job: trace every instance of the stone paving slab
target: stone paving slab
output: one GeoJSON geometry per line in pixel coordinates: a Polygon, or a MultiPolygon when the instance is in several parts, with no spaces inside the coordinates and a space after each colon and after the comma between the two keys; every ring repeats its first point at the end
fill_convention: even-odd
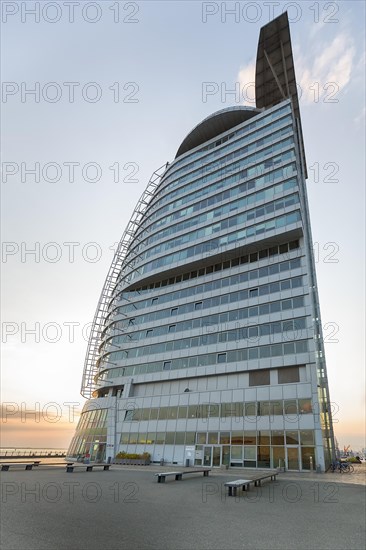
{"type": "Polygon", "coordinates": [[[110,472],[75,472],[71,477],[63,468],[55,467],[43,470],[4,472],[1,477],[1,550],[130,550],[247,549],[357,549],[365,547],[365,491],[362,485],[342,482],[347,478],[339,474],[340,481],[332,482],[333,474],[313,474],[314,478],[305,479],[301,473],[289,478],[290,474],[279,475],[276,482],[269,482],[233,497],[228,497],[223,483],[242,476],[238,471],[213,470],[208,478],[197,476],[188,477],[181,483],[157,484],[153,473],[162,468],[130,467],[113,466],[110,472]]]}

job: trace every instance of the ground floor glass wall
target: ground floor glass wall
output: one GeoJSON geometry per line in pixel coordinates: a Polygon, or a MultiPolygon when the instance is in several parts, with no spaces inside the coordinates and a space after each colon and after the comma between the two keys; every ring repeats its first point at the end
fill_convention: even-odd
{"type": "Polygon", "coordinates": [[[162,458],[167,462],[185,464],[188,458],[190,465],[218,467],[224,465],[231,467],[266,468],[284,467],[290,470],[309,470],[316,467],[315,443],[313,430],[276,430],[256,431],[195,432],[168,432],[139,434],[135,433],[123,434],[121,438],[121,449],[130,452],[139,452],[143,450],[150,453],[153,462],[159,462],[162,458]]]}

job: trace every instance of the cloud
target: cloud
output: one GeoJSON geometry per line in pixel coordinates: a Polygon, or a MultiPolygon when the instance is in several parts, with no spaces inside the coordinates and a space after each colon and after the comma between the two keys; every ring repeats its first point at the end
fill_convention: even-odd
{"type": "Polygon", "coordinates": [[[237,82],[239,82],[241,95],[243,104],[253,107],[255,107],[255,61],[252,61],[244,66],[240,67],[237,78],[237,82]]]}
{"type": "MultiPolygon", "coordinates": [[[[306,53],[298,47],[294,53],[296,74],[299,91],[299,97],[302,102],[308,104],[322,102],[339,102],[339,92],[346,87],[350,81],[354,66],[354,60],[356,51],[353,40],[346,32],[342,32],[329,43],[324,45],[318,39],[313,41],[313,47],[306,53]]],[[[237,77],[240,87],[242,103],[246,105],[255,106],[255,60],[240,67],[237,77]]]]}
{"type": "Polygon", "coordinates": [[[313,48],[306,54],[299,50],[295,56],[295,66],[297,81],[300,87],[300,91],[301,101],[308,104],[321,101],[328,102],[334,102],[339,100],[339,92],[346,87],[350,81],[356,52],[353,40],[347,33],[343,32],[338,35],[327,45],[322,45],[320,41],[316,41],[316,50],[313,48]]]}
{"type": "Polygon", "coordinates": [[[364,105],[360,113],[354,118],[354,122],[356,125],[363,124],[364,124],[365,119],[366,115],[366,108],[364,105]]]}

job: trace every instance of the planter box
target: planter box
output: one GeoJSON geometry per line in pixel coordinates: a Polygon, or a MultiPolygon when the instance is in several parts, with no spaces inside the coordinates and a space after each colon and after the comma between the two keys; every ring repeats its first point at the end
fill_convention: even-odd
{"type": "Polygon", "coordinates": [[[115,459],[114,462],[114,464],[128,465],[144,465],[142,466],[150,465],[150,459],[147,460],[143,459],[115,459]]]}

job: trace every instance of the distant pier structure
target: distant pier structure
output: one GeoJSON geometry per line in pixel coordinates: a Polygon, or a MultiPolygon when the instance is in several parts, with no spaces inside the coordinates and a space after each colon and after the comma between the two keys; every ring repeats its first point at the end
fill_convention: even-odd
{"type": "Polygon", "coordinates": [[[62,458],[66,457],[66,449],[58,449],[36,448],[0,448],[0,459],[13,459],[28,458],[32,457],[37,458],[62,458]]]}

